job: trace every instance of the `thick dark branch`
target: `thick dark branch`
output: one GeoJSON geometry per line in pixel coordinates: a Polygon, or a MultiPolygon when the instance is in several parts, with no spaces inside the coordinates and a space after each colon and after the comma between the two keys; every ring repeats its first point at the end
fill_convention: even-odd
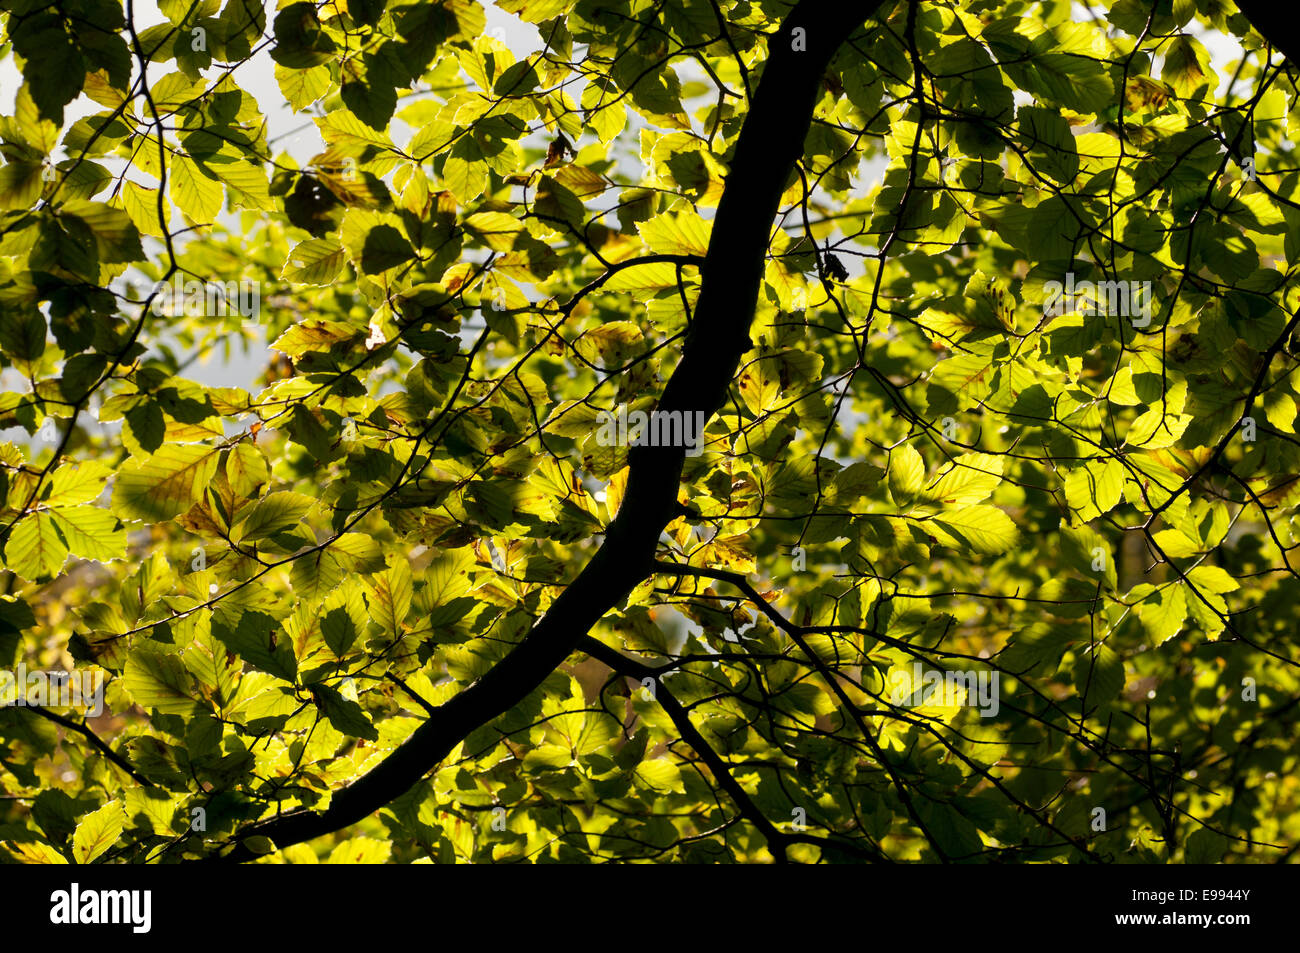
{"type": "Polygon", "coordinates": [[[1294,64],[1300,64],[1300,34],[1295,33],[1294,7],[1289,4],[1275,0],[1236,0],[1241,13],[1249,20],[1252,27],[1273,47],[1281,52],[1294,64]]]}
{"type": "MultiPolygon", "coordinates": [[[[753,318],[774,218],[802,149],[830,57],[855,28],[875,13],[884,1],[844,2],[800,0],[771,39],[769,57],[740,135],[714,222],[694,319],[679,362],[665,388],[657,409],[662,411],[703,412],[710,419],[723,405],[743,353],[752,347],[747,334],[753,318]]],[[[409,789],[471,732],[517,705],[572,653],[581,637],[650,573],[660,533],[674,519],[685,448],[633,447],[629,454],[629,480],[622,504],[595,556],[518,646],[482,678],[441,707],[409,739],[369,773],[335,794],[326,812],[298,811],[253,825],[239,834],[239,845],[224,859],[247,860],[255,857],[241,842],[250,836],[265,836],[281,848],[332,832],[360,821],[409,789]]]]}

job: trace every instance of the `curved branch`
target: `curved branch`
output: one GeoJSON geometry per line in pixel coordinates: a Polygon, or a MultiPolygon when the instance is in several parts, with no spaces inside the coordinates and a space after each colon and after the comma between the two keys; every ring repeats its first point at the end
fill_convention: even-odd
{"type": "Polygon", "coordinates": [[[1291,6],[1271,0],[1237,0],[1237,6],[1256,31],[1272,46],[1284,54],[1292,63],[1300,64],[1300,35],[1295,34],[1293,15],[1286,12],[1291,6]]]}
{"type": "MultiPolygon", "coordinates": [[[[825,0],[800,0],[769,40],[769,56],[740,135],[717,212],[702,272],[701,293],[680,359],[657,406],[660,411],[703,412],[708,420],[722,407],[743,353],[751,348],[748,332],[755,310],[770,235],[780,200],[802,151],[827,66],[841,43],[882,5],[883,0],[831,4],[825,0]]],[[[640,446],[629,450],[629,478],[622,504],[596,554],[516,648],[483,677],[444,705],[379,765],[352,784],[334,794],[327,811],[301,810],[254,824],[238,834],[236,848],[220,860],[245,861],[257,856],[243,844],[250,837],[263,835],[282,848],[351,826],[402,794],[439,763],[466,735],[517,705],[575,650],[579,639],[651,572],[660,532],[674,519],[685,448],[640,446]]]]}
{"type": "Polygon", "coordinates": [[[24,706],[24,710],[29,711],[83,737],[115,765],[139,784],[148,786],[150,782],[138,773],[128,760],[116,752],[85,723],[79,723],[39,706],[24,706]]]}

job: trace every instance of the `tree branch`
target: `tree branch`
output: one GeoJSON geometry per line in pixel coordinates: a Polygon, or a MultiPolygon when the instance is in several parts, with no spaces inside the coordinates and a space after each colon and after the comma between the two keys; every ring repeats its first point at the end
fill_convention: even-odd
{"type": "MultiPolygon", "coordinates": [[[[841,43],[880,7],[884,0],[842,3],[800,0],[769,40],[769,57],[738,140],[702,270],[701,293],[680,360],[658,403],[659,411],[704,412],[708,420],[723,406],[743,353],[752,347],[747,333],[754,315],[769,239],[780,200],[802,151],[827,66],[841,43]],[[800,44],[791,40],[802,29],[800,44]]],[[[241,862],[257,856],[243,844],[249,836],[266,836],[281,849],[352,825],[407,791],[470,733],[518,704],[573,652],[582,636],[651,572],[659,535],[675,516],[685,447],[638,447],[629,450],[629,478],[622,504],[596,554],[518,646],[482,678],[445,704],[377,767],[334,795],[325,812],[303,810],[258,822],[236,835],[236,848],[221,859],[241,862]]]]}
{"type": "Polygon", "coordinates": [[[1271,0],[1237,0],[1237,6],[1252,26],[1269,44],[1282,53],[1295,64],[1300,64],[1300,35],[1295,34],[1293,17],[1285,12],[1292,8],[1288,5],[1271,0]]]}
{"type": "Polygon", "coordinates": [[[78,723],[39,706],[23,706],[26,710],[61,726],[67,730],[80,734],[115,765],[139,784],[148,786],[150,782],[139,774],[127,760],[116,752],[91,729],[85,723],[78,723]]]}

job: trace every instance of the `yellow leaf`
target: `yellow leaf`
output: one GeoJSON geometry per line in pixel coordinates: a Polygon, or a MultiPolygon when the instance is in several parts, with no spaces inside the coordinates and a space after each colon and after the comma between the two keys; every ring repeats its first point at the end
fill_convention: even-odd
{"type": "Polygon", "coordinates": [[[114,801],[87,815],[78,824],[73,835],[73,857],[78,864],[88,864],[98,858],[113,846],[122,834],[124,823],[124,817],[121,805],[114,801]]]}
{"type": "Polygon", "coordinates": [[[665,213],[645,222],[637,223],[637,229],[652,251],[662,254],[675,254],[703,256],[707,253],[712,223],[705,222],[695,211],[665,213]]]}
{"type": "Polygon", "coordinates": [[[182,156],[176,156],[168,169],[170,176],[170,197],[179,208],[195,222],[209,223],[215,220],[222,207],[223,189],[219,180],[193,160],[182,156]]]}
{"type": "Polygon", "coordinates": [[[171,519],[185,512],[202,497],[203,492],[214,476],[219,459],[219,451],[202,445],[165,445],[145,460],[130,460],[123,466],[116,479],[112,499],[113,510],[123,519],[134,518],[156,522],[171,519]]]}

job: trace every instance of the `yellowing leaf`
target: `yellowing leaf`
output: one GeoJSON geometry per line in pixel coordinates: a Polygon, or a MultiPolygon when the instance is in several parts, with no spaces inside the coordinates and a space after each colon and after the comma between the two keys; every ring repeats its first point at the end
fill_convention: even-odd
{"type": "Polygon", "coordinates": [[[86,864],[91,863],[111,848],[121,836],[125,819],[121,805],[115,801],[111,801],[102,807],[82,818],[75,830],[73,837],[73,855],[77,864],[86,864]]]}
{"type": "Polygon", "coordinates": [[[1217,594],[1235,591],[1240,588],[1238,581],[1222,568],[1215,566],[1203,564],[1192,569],[1186,574],[1193,585],[1217,594]]]}
{"type": "Polygon", "coordinates": [[[995,506],[975,505],[952,511],[947,511],[923,523],[924,528],[946,545],[986,554],[997,554],[1007,551],[1017,542],[1018,532],[1015,525],[1007,515],[995,506]]]}
{"type": "Polygon", "coordinates": [[[1297,412],[1296,403],[1290,395],[1279,387],[1275,387],[1267,394],[1264,401],[1266,417],[1271,425],[1278,430],[1288,433],[1295,433],[1294,424],[1297,412]]]}
{"type": "Polygon", "coordinates": [[[1201,546],[1176,529],[1163,529],[1153,534],[1153,541],[1167,557],[1174,558],[1186,557],[1198,554],[1201,546]]]}
{"type": "Polygon", "coordinates": [[[341,244],[331,239],[312,239],[294,246],[281,271],[281,277],[287,280],[312,285],[329,285],[334,281],[346,260],[346,253],[341,244]]]}
{"type": "Polygon", "coordinates": [[[6,847],[18,854],[25,863],[36,864],[68,864],[68,860],[51,846],[43,842],[37,841],[31,842],[7,843],[6,847]]]}
{"type": "Polygon", "coordinates": [[[891,451],[889,460],[888,481],[890,491],[895,503],[901,507],[907,505],[921,491],[925,475],[925,466],[920,454],[909,444],[904,444],[891,451]]]}
{"type": "Polygon", "coordinates": [[[503,212],[482,212],[468,216],[463,223],[465,229],[496,251],[510,251],[514,246],[516,238],[524,229],[523,223],[518,219],[503,212]]]}
{"type": "Polygon", "coordinates": [[[472,584],[468,574],[475,564],[472,552],[466,548],[445,551],[432,561],[424,573],[425,587],[421,595],[433,605],[444,605],[452,600],[468,593],[472,584]]]}
{"type": "Polygon", "coordinates": [[[331,864],[387,864],[392,849],[391,843],[367,837],[356,837],[344,841],[335,846],[324,863],[331,864]]]}
{"type": "Polygon", "coordinates": [[[294,358],[298,358],[307,351],[328,351],[334,344],[360,337],[364,332],[360,328],[344,323],[312,318],[294,325],[272,343],[271,347],[294,358]]]}
{"type": "Polygon", "coordinates": [[[112,508],[122,519],[142,519],[155,522],[171,519],[185,512],[200,499],[215,473],[219,460],[219,451],[202,445],[165,445],[147,459],[128,461],[117,476],[112,497],[112,508]]]}
{"type": "Polygon", "coordinates": [[[780,368],[780,360],[776,357],[766,357],[750,363],[741,374],[739,384],[741,396],[749,410],[756,415],[767,412],[778,405],[781,391],[780,368]]]}
{"type": "Polygon", "coordinates": [[[408,563],[404,556],[398,556],[388,570],[374,578],[374,582],[367,582],[367,600],[372,620],[378,624],[386,634],[395,637],[400,635],[402,625],[411,608],[413,587],[412,574],[408,563]]]}
{"type": "Polygon", "coordinates": [[[1208,55],[1200,43],[1193,38],[1184,34],[1176,37],[1170,45],[1165,55],[1161,78],[1172,86],[1181,97],[1190,98],[1199,88],[1208,84],[1213,89],[1215,73],[1208,65],[1208,55]]]}
{"type": "Polygon", "coordinates": [[[42,501],[46,506],[55,507],[74,506],[91,502],[100,496],[112,471],[108,466],[96,461],[87,461],[79,463],[63,465],[56,469],[50,479],[49,489],[42,501]]]}
{"type": "Polygon", "coordinates": [[[636,767],[634,772],[640,785],[644,786],[659,794],[666,794],[671,792],[684,793],[684,786],[678,766],[665,758],[641,761],[636,767]]]}
{"type": "Polygon", "coordinates": [[[906,663],[892,666],[885,676],[885,698],[891,705],[904,706],[917,716],[937,719],[949,724],[969,700],[964,681],[949,677],[942,671],[906,663]]]}
{"type": "Polygon", "coordinates": [[[327,93],[330,86],[330,76],[328,66],[323,65],[304,69],[293,69],[277,64],[274,68],[275,78],[286,101],[296,113],[327,93]]]}
{"type": "Polygon", "coordinates": [[[661,254],[697,255],[702,257],[707,253],[712,223],[705,222],[695,211],[666,212],[647,221],[638,223],[636,227],[651,250],[661,254]]]}
{"type": "Polygon", "coordinates": [[[268,482],[270,475],[265,457],[255,445],[249,442],[242,442],[230,449],[225,466],[226,476],[233,490],[242,497],[250,496],[261,486],[268,482]]]}
{"type": "Polygon", "coordinates": [[[232,203],[243,208],[267,211],[273,210],[275,206],[269,192],[269,184],[266,172],[260,164],[245,160],[235,161],[217,161],[213,158],[207,168],[230,188],[232,203]]]}
{"type": "Polygon", "coordinates": [[[61,531],[70,551],[77,556],[102,562],[124,558],[126,554],[126,533],[117,517],[107,510],[88,505],[53,510],[51,516],[61,531]]]}
{"type": "Polygon", "coordinates": [[[168,169],[170,180],[170,197],[177,206],[195,222],[208,223],[215,221],[222,208],[223,190],[219,180],[193,160],[183,156],[173,156],[168,169]]]}
{"type": "Polygon", "coordinates": [[[32,581],[58,574],[70,552],[51,513],[40,511],[21,519],[11,533],[4,549],[6,567],[23,578],[32,581]]]}
{"type": "Polygon", "coordinates": [[[574,0],[496,0],[496,5],[506,12],[514,14],[529,23],[540,23],[566,13],[573,5],[574,0]]]}
{"type": "Polygon", "coordinates": [[[1172,446],[1178,441],[1192,420],[1191,415],[1171,413],[1158,406],[1141,414],[1133,423],[1125,437],[1125,445],[1132,447],[1141,447],[1145,449],[1154,449],[1172,446]]]}
{"type": "Polygon", "coordinates": [[[447,188],[461,204],[467,204],[483,193],[488,181],[488,172],[486,163],[467,159],[456,155],[450,155],[446,160],[443,171],[443,179],[447,188]]]}
{"type": "Polygon", "coordinates": [[[603,289],[607,291],[652,292],[678,286],[677,268],[672,263],[662,262],[653,262],[644,264],[634,264],[621,268],[604,284],[603,289]]]}
{"type": "MultiPolygon", "coordinates": [[[[160,220],[160,214],[157,189],[145,187],[127,180],[123,185],[119,198],[123,208],[141,233],[161,238],[164,233],[160,220]]],[[[164,197],[161,212],[163,222],[169,221],[171,212],[171,205],[164,197]]]]}
{"type": "Polygon", "coordinates": [[[1168,584],[1148,597],[1138,608],[1139,615],[1154,645],[1158,646],[1176,635],[1180,631],[1187,614],[1187,597],[1184,587],[1180,584],[1168,584]]]}
{"type": "Polygon", "coordinates": [[[1113,459],[1090,461],[1084,466],[1071,471],[1066,478],[1065,492],[1068,505],[1079,522],[1088,522],[1110,511],[1119,501],[1122,495],[1125,473],[1123,462],[1113,459]]]}
{"type": "Polygon", "coordinates": [[[955,457],[950,466],[923,491],[922,498],[936,502],[962,504],[978,503],[988,497],[1000,483],[1003,470],[1003,459],[996,455],[977,453],[967,453],[955,457]]]}

